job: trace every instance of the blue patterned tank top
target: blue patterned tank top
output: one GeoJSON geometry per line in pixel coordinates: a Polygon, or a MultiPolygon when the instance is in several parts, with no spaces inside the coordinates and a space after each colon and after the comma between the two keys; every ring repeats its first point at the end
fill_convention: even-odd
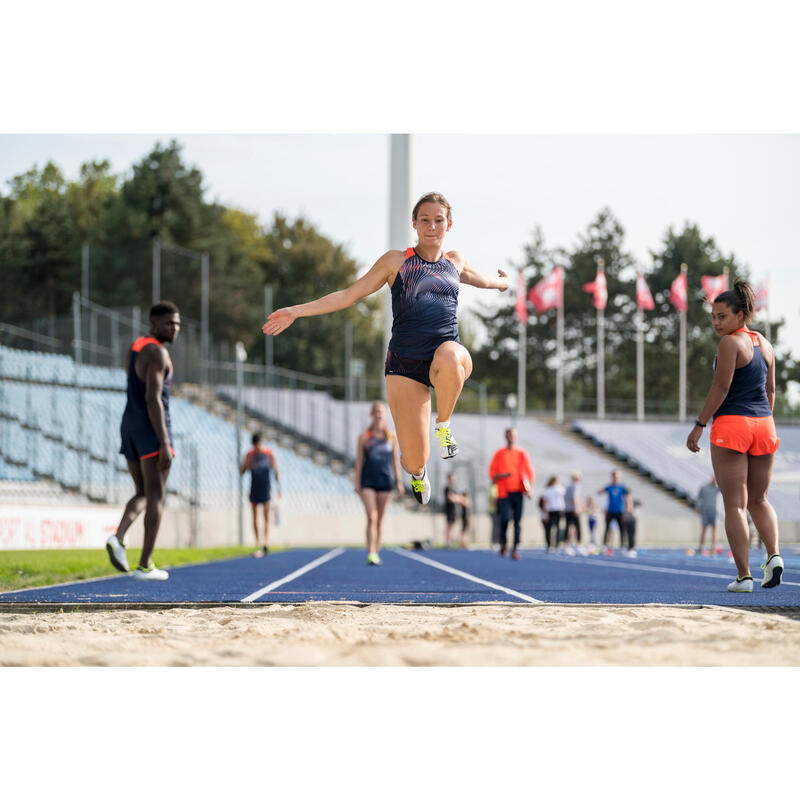
{"type": "Polygon", "coordinates": [[[456,266],[443,255],[435,264],[422,259],[413,248],[407,248],[405,261],[396,276],[391,288],[393,317],[392,334],[388,349],[396,355],[418,359],[430,359],[440,344],[447,341],[458,341],[457,309],[460,277],[456,266]]]}

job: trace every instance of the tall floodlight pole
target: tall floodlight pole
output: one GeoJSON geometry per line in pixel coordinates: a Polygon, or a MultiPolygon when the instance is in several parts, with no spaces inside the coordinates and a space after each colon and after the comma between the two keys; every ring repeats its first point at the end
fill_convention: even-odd
{"type": "Polygon", "coordinates": [[[564,280],[560,281],[560,297],[556,312],[556,420],[558,424],[563,423],[564,419],[563,386],[563,348],[564,326],[564,280]]]}
{"type": "Polygon", "coordinates": [[[156,236],[153,240],[152,267],[152,304],[159,303],[161,290],[161,248],[159,239],[156,236]]]}
{"type": "MultiPolygon", "coordinates": [[[[687,310],[680,311],[679,352],[679,421],[684,423],[686,419],[687,367],[687,310]]],[[[684,284],[687,288],[687,306],[688,304],[688,265],[685,263],[681,263],[681,272],[685,277],[684,284]]]]}
{"type": "MultiPolygon", "coordinates": [[[[408,245],[410,208],[411,204],[410,182],[411,148],[410,134],[390,134],[390,146],[389,249],[405,250],[408,245]]],[[[384,354],[387,350],[391,335],[392,315],[391,292],[387,287],[384,297],[384,354]]],[[[385,398],[385,384],[382,380],[384,396],[385,398]]]]}
{"type": "MultiPolygon", "coordinates": [[[[605,419],[605,381],[604,358],[604,308],[598,308],[597,313],[597,419],[605,419]]],[[[603,257],[596,257],[597,266],[599,270],[604,270],[605,263],[603,257]]]]}
{"type": "MultiPolygon", "coordinates": [[[[244,424],[243,411],[243,390],[244,386],[243,369],[248,354],[242,342],[238,341],[235,344],[236,388],[236,451],[237,465],[242,463],[242,436],[244,424]]],[[[238,542],[241,547],[244,543],[243,479],[240,473],[238,483],[238,542]]]]}
{"type": "Polygon", "coordinates": [[[208,383],[209,371],[209,294],[210,290],[209,283],[209,257],[208,253],[202,253],[201,258],[201,354],[203,365],[201,372],[204,385],[208,383]]]}
{"type": "Polygon", "coordinates": [[[344,371],[345,377],[345,401],[344,405],[345,413],[345,443],[344,452],[349,455],[351,443],[350,407],[352,400],[351,364],[352,360],[352,325],[349,321],[345,323],[345,334],[344,338],[345,348],[345,367],[344,371]]]}
{"type": "Polygon", "coordinates": [[[637,337],[636,361],[637,365],[636,382],[637,400],[637,420],[644,421],[644,339],[643,310],[637,303],[636,321],[637,337]]]}

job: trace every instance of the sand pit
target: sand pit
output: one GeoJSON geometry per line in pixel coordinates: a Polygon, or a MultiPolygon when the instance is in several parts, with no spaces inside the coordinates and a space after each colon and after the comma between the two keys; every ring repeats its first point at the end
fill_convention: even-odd
{"type": "Polygon", "coordinates": [[[452,607],[373,605],[364,607],[327,603],[311,603],[299,606],[266,605],[262,607],[74,612],[1,613],[0,618],[0,665],[12,666],[467,666],[800,666],[800,616],[722,608],[571,606],[527,606],[519,605],[452,607]]]}

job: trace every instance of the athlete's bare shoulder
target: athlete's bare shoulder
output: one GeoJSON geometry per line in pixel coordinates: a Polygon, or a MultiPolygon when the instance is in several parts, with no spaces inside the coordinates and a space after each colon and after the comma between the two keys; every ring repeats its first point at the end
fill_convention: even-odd
{"type": "Polygon", "coordinates": [[[774,356],[774,350],[770,342],[760,333],[756,331],[759,340],[759,344],[762,351],[762,354],[769,363],[774,356]]]}
{"type": "Polygon", "coordinates": [[[453,263],[456,267],[459,272],[463,269],[467,262],[466,258],[463,254],[458,251],[452,250],[454,251],[447,251],[444,256],[453,263]]]}

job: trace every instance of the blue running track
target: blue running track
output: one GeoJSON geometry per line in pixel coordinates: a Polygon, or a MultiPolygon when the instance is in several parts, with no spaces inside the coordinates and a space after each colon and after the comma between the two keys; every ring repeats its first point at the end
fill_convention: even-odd
{"type": "Polygon", "coordinates": [[[0,594],[0,607],[4,610],[66,606],[199,605],[341,601],[355,603],[459,604],[489,603],[612,604],[636,605],[649,604],[756,607],[800,607],[800,551],[784,551],[784,581],[779,587],[767,590],[760,588],[762,554],[751,552],[751,567],[756,585],[752,594],[726,592],[726,586],[735,576],[735,569],[726,557],[690,557],[677,550],[641,550],[638,557],[549,555],[540,550],[524,550],[518,563],[488,550],[436,550],[423,552],[392,549],[382,551],[383,566],[367,566],[364,549],[335,549],[284,550],[261,559],[247,557],[171,569],[169,581],[144,583],[125,575],[0,594]]]}

